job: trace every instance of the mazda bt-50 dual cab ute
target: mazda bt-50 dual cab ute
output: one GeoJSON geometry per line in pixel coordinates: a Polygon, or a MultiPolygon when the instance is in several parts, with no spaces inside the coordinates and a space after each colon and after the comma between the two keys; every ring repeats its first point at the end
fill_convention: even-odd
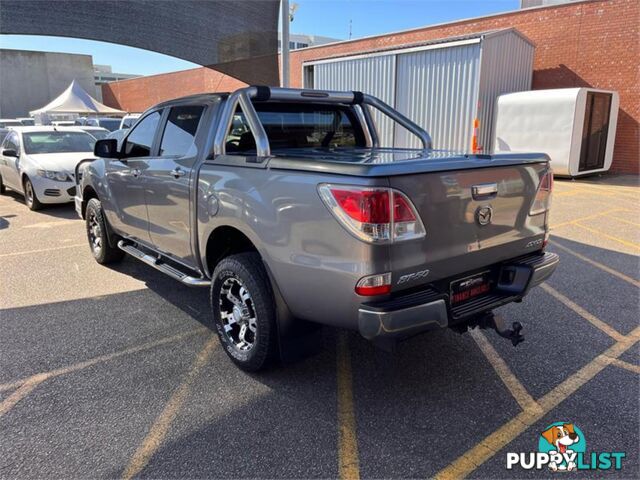
{"type": "Polygon", "coordinates": [[[493,308],[519,300],[553,273],[559,258],[545,251],[552,180],[548,157],[543,154],[470,155],[433,150],[428,133],[380,100],[359,92],[337,92],[260,87],[248,87],[229,94],[196,95],[159,104],[145,112],[121,142],[111,139],[96,142],[95,158],[78,166],[76,208],[85,221],[91,252],[99,264],[117,261],[125,252],[187,285],[209,287],[213,323],[230,358],[243,369],[259,370],[271,359],[300,344],[300,326],[322,324],[351,329],[385,348],[396,341],[432,329],[450,327],[462,332],[471,327],[492,327],[515,343],[521,340],[520,324],[506,325],[491,314],[493,308]],[[413,134],[420,148],[383,148],[374,119],[384,117],[413,134]]]}

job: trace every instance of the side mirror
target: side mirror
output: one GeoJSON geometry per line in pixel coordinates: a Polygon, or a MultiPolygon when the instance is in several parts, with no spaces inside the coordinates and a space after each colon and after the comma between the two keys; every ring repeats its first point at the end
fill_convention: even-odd
{"type": "Polygon", "coordinates": [[[94,147],[94,154],[96,157],[107,158],[119,159],[121,156],[118,150],[118,141],[115,139],[103,139],[101,140],[97,140],[94,147]]]}
{"type": "Polygon", "coordinates": [[[6,149],[4,150],[3,150],[2,154],[7,157],[12,157],[16,158],[18,157],[18,153],[13,149],[6,149]]]}

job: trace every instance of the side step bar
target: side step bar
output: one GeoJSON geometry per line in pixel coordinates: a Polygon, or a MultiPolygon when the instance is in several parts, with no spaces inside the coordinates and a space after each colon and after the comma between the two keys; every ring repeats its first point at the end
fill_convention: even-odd
{"type": "Polygon", "coordinates": [[[128,243],[121,239],[118,243],[119,248],[132,256],[176,280],[188,286],[197,287],[209,287],[211,283],[210,280],[202,278],[198,278],[188,275],[172,266],[167,263],[162,262],[162,260],[154,257],[137,248],[137,247],[132,244],[128,243]]]}

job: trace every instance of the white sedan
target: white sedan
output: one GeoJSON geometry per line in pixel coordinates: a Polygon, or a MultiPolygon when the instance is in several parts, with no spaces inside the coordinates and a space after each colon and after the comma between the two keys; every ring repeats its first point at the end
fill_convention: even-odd
{"type": "Polygon", "coordinates": [[[23,194],[27,205],[32,210],[40,209],[45,204],[73,202],[75,193],[75,167],[82,159],[93,158],[93,149],[96,141],[94,137],[78,128],[68,127],[49,127],[36,126],[32,127],[13,127],[0,146],[0,193],[4,193],[6,187],[23,194]]]}

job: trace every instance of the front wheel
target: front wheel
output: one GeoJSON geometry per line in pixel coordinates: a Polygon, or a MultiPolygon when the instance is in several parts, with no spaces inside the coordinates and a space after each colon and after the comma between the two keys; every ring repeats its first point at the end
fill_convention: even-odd
{"type": "Polygon", "coordinates": [[[211,305],[215,326],[221,342],[231,360],[242,369],[248,371],[258,371],[267,366],[275,357],[277,349],[276,309],[271,285],[260,256],[254,252],[230,255],[219,262],[213,274],[211,289],[211,305]]]}
{"type": "Polygon", "coordinates": [[[97,262],[101,264],[113,263],[122,259],[124,252],[118,248],[110,245],[108,238],[108,233],[101,203],[98,199],[94,198],[88,201],[85,215],[87,236],[92,254],[97,262]]]}
{"type": "Polygon", "coordinates": [[[23,186],[24,190],[25,202],[29,209],[33,211],[40,210],[42,207],[42,203],[38,199],[34,189],[31,181],[29,178],[25,178],[23,186]]]}

